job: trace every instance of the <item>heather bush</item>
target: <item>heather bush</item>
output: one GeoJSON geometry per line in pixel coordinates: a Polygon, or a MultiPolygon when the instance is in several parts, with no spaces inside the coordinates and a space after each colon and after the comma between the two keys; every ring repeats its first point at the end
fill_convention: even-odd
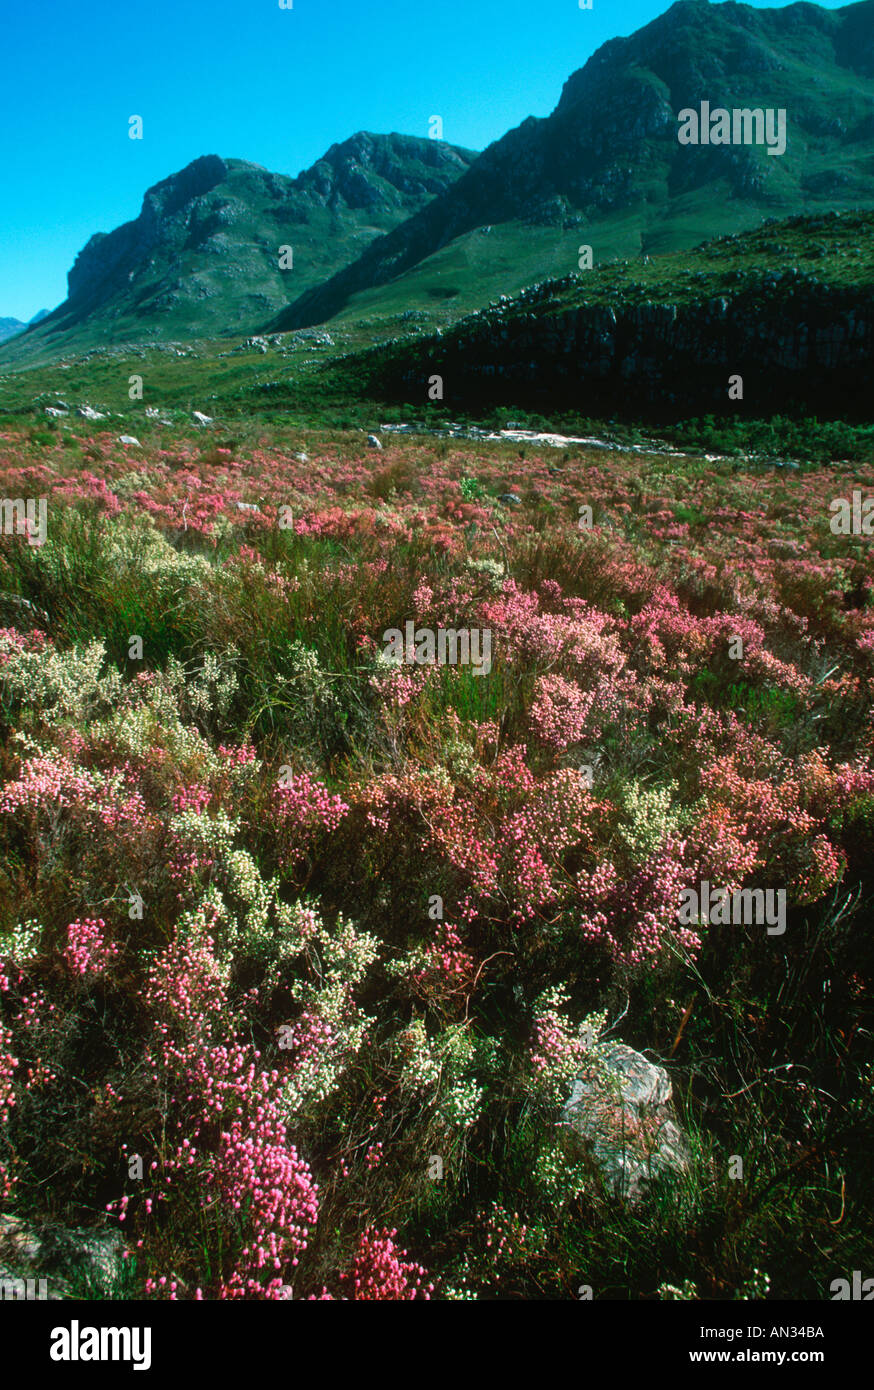
{"type": "MultiPolygon", "coordinates": [[[[55,435],[38,451],[51,522],[45,547],[0,535],[0,588],[10,599],[0,640],[0,1189],[5,1206],[32,1219],[112,1224],[126,1239],[125,1297],[276,1299],[571,1298],[586,1284],[613,1298],[820,1297],[835,1263],[851,1270],[871,1254],[863,1218],[874,1198],[866,1153],[874,1134],[871,906],[874,839],[874,572],[870,549],[830,533],[828,501],[867,483],[845,464],[767,478],[715,463],[580,449],[565,459],[453,441],[435,451],[394,441],[374,460],[342,433],[313,440],[308,464],[252,432],[231,456],[184,438],[146,444],[134,468],[107,431],[87,439],[87,467],[72,467],[55,435]],[[593,1160],[566,1143],[561,1106],[609,1033],[668,1066],[692,1157],[682,1180],[665,1177],[634,1210],[609,1195],[593,1160]],[[405,623],[491,631],[492,670],[390,663],[382,633],[405,623]],[[769,937],[760,925],[677,920],[680,893],[701,884],[786,890],[786,937],[769,937]],[[829,1212],[828,1253],[808,1238],[829,1212]],[[729,1177],[729,1156],[743,1155],[744,1178],[729,1177]],[[581,503],[593,509],[593,530],[578,528],[581,503]]],[[[0,473],[7,496],[27,495],[34,444],[9,428],[0,473]]]]}

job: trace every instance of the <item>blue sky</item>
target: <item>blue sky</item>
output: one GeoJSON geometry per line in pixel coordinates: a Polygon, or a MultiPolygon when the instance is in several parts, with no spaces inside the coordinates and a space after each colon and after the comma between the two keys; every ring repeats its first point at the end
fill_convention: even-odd
{"type": "Polygon", "coordinates": [[[279,9],[279,0],[153,0],[125,5],[124,0],[0,0],[0,23],[4,52],[0,102],[0,315],[29,319],[39,308],[54,308],[66,296],[66,271],[93,231],[107,231],[138,214],[145,189],[205,153],[246,158],[293,176],[358,129],[427,135],[430,115],[442,115],[446,140],[478,150],[530,115],[545,116],[554,108],[565,80],[608,38],[629,34],[668,8],[668,0],[593,0],[592,10],[581,10],[576,0],[294,0],[292,10],[279,9]],[[143,116],[144,140],[128,139],[128,117],[143,116]]]}

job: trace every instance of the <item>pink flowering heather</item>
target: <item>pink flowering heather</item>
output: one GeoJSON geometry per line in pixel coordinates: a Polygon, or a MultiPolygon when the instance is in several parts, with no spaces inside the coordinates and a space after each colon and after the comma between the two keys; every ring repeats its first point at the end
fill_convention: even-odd
{"type": "Polygon", "coordinates": [[[69,924],[67,936],[67,946],[64,953],[69,968],[80,977],[97,977],[104,974],[118,954],[118,947],[105,939],[106,923],[101,919],[85,919],[69,924]]]}
{"type": "Polygon", "coordinates": [[[423,1267],[405,1260],[406,1252],[395,1245],[396,1229],[378,1229],[367,1228],[360,1237],[351,1268],[341,1276],[340,1282],[345,1296],[355,1300],[378,1300],[408,1301],[420,1298],[427,1300],[434,1291],[434,1285],[421,1283],[428,1275],[423,1267]]]}
{"type": "MultiPolygon", "coordinates": [[[[212,432],[141,418],[137,448],[73,413],[56,429],[0,428],[0,493],[49,499],[51,545],[37,553],[19,536],[0,536],[0,700],[5,730],[0,800],[0,1198],[36,1224],[116,1220],[127,1241],[129,1287],[137,1297],[182,1300],[404,1301],[440,1297],[568,1298],[584,1282],[636,1300],[689,1280],[703,1299],[748,1289],[752,1250],[781,1298],[821,1298],[834,1271],[858,1266],[868,1190],[864,1137],[874,1126],[871,903],[874,814],[874,546],[829,530],[831,499],[874,490],[865,434],[835,425],[829,465],[765,471],[754,462],[581,445],[561,450],[444,437],[437,445],[384,431],[383,450],[369,451],[360,431],[274,427],[251,412],[220,426],[212,432]],[[635,1211],[636,1245],[617,1205],[592,1200],[561,1111],[588,1058],[574,1021],[594,1017],[670,1074],[677,1127],[701,1131],[688,1174],[713,1220],[705,1251],[680,1193],[635,1211]],[[490,629],[495,659],[489,674],[387,665],[378,637],[410,616],[423,626],[490,629]],[[786,890],[786,936],[678,921],[681,892],[705,879],[716,886],[786,890]],[[750,1153],[752,1180],[721,1201],[728,1154],[750,1153]],[[144,635],[143,659],[127,658],[123,640],[135,621],[144,635]],[[426,1231],[429,1272],[411,1258],[426,1231]],[[581,505],[592,506],[593,530],[578,527],[581,505]]],[[[842,225],[825,220],[815,236],[825,252],[842,225]]],[[[652,1121],[628,1124],[635,1143],[652,1121]]]]}

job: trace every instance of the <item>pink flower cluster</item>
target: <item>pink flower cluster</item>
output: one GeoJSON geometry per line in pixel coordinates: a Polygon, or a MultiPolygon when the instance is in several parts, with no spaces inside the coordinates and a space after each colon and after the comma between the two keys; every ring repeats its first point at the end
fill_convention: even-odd
{"type": "Polygon", "coordinates": [[[367,1228],[360,1237],[351,1268],[341,1276],[340,1283],[346,1297],[353,1300],[382,1300],[409,1301],[419,1298],[429,1300],[435,1286],[421,1283],[427,1276],[427,1271],[421,1266],[405,1260],[406,1252],[395,1245],[396,1229],[378,1229],[367,1228]]]}
{"type": "Polygon", "coordinates": [[[118,955],[118,947],[105,939],[106,923],[101,919],[83,919],[69,925],[64,955],[70,969],[79,976],[98,977],[103,974],[118,955]]]}

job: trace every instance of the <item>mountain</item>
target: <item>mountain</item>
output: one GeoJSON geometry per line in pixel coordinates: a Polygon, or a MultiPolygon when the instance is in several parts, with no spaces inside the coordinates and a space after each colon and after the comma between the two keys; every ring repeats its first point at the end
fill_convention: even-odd
{"type": "Polygon", "coordinates": [[[22,331],[27,325],[18,319],[11,317],[0,318],[0,342],[3,342],[22,331]]]}
{"type": "Polygon", "coordinates": [[[369,242],[414,213],[466,171],[475,155],[442,142],[402,135],[360,133],[330,148],[321,160],[293,180],[243,160],[207,155],[146,191],[140,216],[109,233],[93,235],[68,273],[68,298],[15,344],[15,356],[84,347],[103,342],[163,340],[245,333],[289,301],[291,284],[302,289],[321,282],[358,254],[369,242]],[[291,268],[279,269],[281,246],[292,246],[291,268]]]}
{"type": "Polygon", "coordinates": [[[565,84],[554,112],[544,119],[530,118],[485,150],[464,175],[415,215],[376,241],[324,285],[307,290],[269,323],[275,330],[313,325],[345,312],[349,317],[445,304],[456,317],[499,293],[510,293],[545,276],[560,276],[577,269],[579,245],[592,245],[594,261],[688,247],[724,231],[743,231],[767,217],[874,205],[874,0],[829,11],[805,2],[777,9],[683,0],[633,35],[606,42],[565,84]],[[764,144],[680,145],[678,112],[706,101],[714,108],[769,108],[786,112],[786,153],[770,156],[764,144]]]}
{"type": "Polygon", "coordinates": [[[34,325],[40,322],[50,314],[50,310],[44,308],[36,312],[28,322],[28,326],[34,325]]]}

